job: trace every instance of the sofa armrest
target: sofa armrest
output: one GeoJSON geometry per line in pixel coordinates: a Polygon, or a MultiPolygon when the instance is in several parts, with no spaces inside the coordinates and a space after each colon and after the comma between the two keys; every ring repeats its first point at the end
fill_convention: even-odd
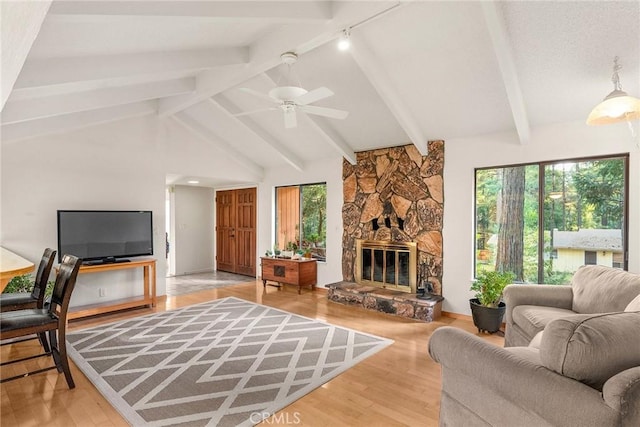
{"type": "MultiPolygon", "coordinates": [[[[486,402],[487,390],[527,412],[549,421],[549,425],[566,425],[568,415],[575,425],[602,425],[603,421],[616,419],[618,411],[606,404],[598,391],[586,385],[551,371],[540,365],[511,353],[507,349],[491,344],[472,334],[453,327],[441,327],[434,332],[429,342],[429,353],[433,360],[442,365],[443,377],[447,369],[465,377],[465,387],[472,391],[466,396],[451,396],[467,408],[479,407],[487,411],[492,411],[491,405],[495,402],[486,402]],[[472,398],[474,402],[464,401],[472,398]],[[575,411],[569,408],[580,408],[575,411]]],[[[447,385],[443,379],[442,389],[447,391],[447,385]]],[[[480,415],[486,420],[489,413],[480,415]]]]}
{"type": "Polygon", "coordinates": [[[503,295],[506,306],[505,321],[508,328],[512,321],[512,312],[515,307],[519,305],[530,305],[554,307],[572,310],[573,294],[571,286],[557,285],[529,285],[513,284],[507,286],[504,290],[503,295]]]}
{"type": "Polygon", "coordinates": [[[640,366],[628,369],[617,374],[612,377],[604,384],[603,391],[603,398],[608,405],[622,413],[623,426],[636,426],[640,425],[640,366]]]}

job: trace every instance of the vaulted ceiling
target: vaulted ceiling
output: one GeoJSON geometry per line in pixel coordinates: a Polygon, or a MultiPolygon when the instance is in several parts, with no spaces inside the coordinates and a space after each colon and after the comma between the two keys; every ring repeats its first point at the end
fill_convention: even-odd
{"type": "Polygon", "coordinates": [[[353,162],[354,152],[412,142],[425,154],[427,140],[462,138],[511,131],[518,143],[527,144],[535,127],[563,122],[584,121],[592,108],[610,91],[613,56],[620,56],[622,86],[629,93],[640,97],[640,1],[587,2],[533,1],[483,2],[430,1],[52,1],[1,113],[2,140],[17,140],[150,113],[174,122],[220,149],[244,167],[260,170],[285,165],[302,171],[312,159],[340,155],[353,162]],[[328,87],[335,95],[312,104],[350,112],[344,121],[298,112],[298,127],[286,130],[280,109],[241,116],[234,114],[269,107],[269,102],[239,90],[246,87],[265,94],[277,85],[287,71],[279,56],[288,50],[299,55],[291,70],[305,89],[328,87]],[[335,44],[345,28],[351,29],[351,50],[339,52],[335,44]]]}

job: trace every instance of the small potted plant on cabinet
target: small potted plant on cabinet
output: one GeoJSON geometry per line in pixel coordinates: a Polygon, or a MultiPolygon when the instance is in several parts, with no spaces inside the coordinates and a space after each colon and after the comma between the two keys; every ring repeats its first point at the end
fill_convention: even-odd
{"type": "Polygon", "coordinates": [[[495,333],[500,329],[506,308],[505,303],[501,301],[504,288],[513,281],[514,276],[512,272],[483,271],[478,276],[471,286],[471,290],[476,292],[475,298],[470,299],[470,306],[472,313],[473,321],[479,332],[495,333]]]}

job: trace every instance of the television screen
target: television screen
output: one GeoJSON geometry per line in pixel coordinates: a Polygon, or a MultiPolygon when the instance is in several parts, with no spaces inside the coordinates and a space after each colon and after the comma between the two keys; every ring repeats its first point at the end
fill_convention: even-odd
{"type": "Polygon", "coordinates": [[[60,262],[63,254],[70,254],[82,258],[84,262],[94,260],[106,262],[124,261],[123,257],[153,255],[153,248],[152,211],[92,211],[70,210],[58,210],[57,214],[58,234],[58,254],[60,262]]]}

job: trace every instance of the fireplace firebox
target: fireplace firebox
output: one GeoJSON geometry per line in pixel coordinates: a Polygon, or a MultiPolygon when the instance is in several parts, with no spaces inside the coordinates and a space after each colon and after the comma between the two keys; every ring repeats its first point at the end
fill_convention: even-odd
{"type": "Polygon", "coordinates": [[[398,242],[378,241],[358,239],[356,243],[356,265],[355,278],[357,283],[416,294],[417,270],[417,248],[415,242],[398,242]]]}

